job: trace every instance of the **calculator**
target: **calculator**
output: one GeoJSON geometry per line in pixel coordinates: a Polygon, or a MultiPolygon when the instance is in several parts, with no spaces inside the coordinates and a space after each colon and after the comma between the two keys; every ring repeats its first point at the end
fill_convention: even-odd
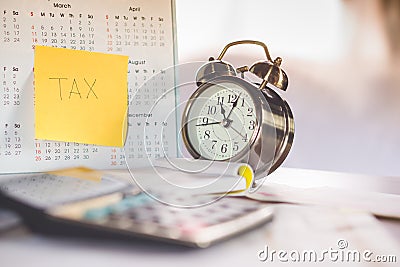
{"type": "Polygon", "coordinates": [[[17,212],[29,228],[36,232],[47,234],[86,237],[121,239],[127,240],[143,238],[203,248],[260,225],[272,219],[273,211],[270,205],[242,197],[209,195],[176,195],[172,192],[155,192],[151,194],[143,192],[133,184],[121,181],[112,177],[103,177],[101,182],[87,181],[69,177],[57,176],[46,174],[35,174],[7,180],[0,183],[0,205],[17,212]],[[159,200],[166,194],[176,204],[182,203],[182,205],[170,205],[159,200]],[[188,208],[183,205],[190,198],[190,203],[199,203],[188,208]]]}

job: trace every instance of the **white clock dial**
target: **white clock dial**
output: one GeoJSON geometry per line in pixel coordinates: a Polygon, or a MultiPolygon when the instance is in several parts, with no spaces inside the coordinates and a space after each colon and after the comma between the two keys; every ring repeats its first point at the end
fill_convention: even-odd
{"type": "Polygon", "coordinates": [[[258,124],[254,102],[251,96],[246,89],[235,83],[229,82],[223,82],[209,87],[196,97],[189,110],[187,116],[188,120],[187,129],[189,140],[193,149],[204,158],[212,160],[225,160],[233,157],[248,149],[254,133],[258,128],[258,124]]]}

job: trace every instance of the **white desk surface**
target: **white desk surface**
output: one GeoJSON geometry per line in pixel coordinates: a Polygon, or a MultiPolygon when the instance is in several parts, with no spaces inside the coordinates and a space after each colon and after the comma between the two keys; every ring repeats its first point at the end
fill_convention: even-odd
{"type": "MultiPolygon", "coordinates": [[[[379,255],[397,255],[397,263],[378,264],[366,266],[396,266],[400,260],[400,220],[377,219],[367,214],[353,214],[337,212],[327,208],[283,204],[276,206],[276,213],[273,221],[261,227],[205,249],[194,249],[150,241],[135,241],[127,243],[114,241],[48,237],[34,234],[21,227],[12,231],[0,233],[0,266],[4,267],[13,266],[96,266],[185,266],[266,266],[281,265],[280,261],[268,262],[259,261],[258,255],[267,245],[269,249],[279,250],[283,248],[287,251],[313,249],[321,251],[330,247],[337,248],[337,240],[342,239],[348,240],[348,248],[368,249],[379,255]],[[330,221],[342,221],[346,223],[344,228],[331,228],[330,221]]],[[[396,194],[400,194],[400,178],[392,177],[381,177],[296,169],[280,168],[277,172],[271,175],[266,182],[271,181],[295,186],[306,187],[328,185],[326,186],[354,188],[354,190],[375,191],[396,194]]],[[[319,264],[323,266],[331,265],[336,267],[338,263],[327,260],[319,264]]],[[[356,263],[351,262],[349,266],[365,266],[365,262],[356,263]]],[[[300,264],[296,262],[296,266],[310,266],[308,262],[300,264]]]]}

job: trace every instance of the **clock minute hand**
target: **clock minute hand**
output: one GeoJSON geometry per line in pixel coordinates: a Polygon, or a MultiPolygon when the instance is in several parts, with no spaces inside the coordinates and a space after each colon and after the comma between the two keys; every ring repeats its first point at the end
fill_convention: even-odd
{"type": "Polygon", "coordinates": [[[213,122],[209,123],[201,124],[196,124],[196,126],[205,126],[210,125],[219,124],[222,122],[213,122]]]}
{"type": "Polygon", "coordinates": [[[226,112],[224,108],[223,109],[223,105],[221,101],[219,104],[220,104],[221,110],[221,114],[223,115],[224,119],[228,118],[226,116],[226,112]]]}
{"type": "Polygon", "coordinates": [[[232,107],[228,115],[225,119],[228,119],[230,116],[233,110],[237,105],[239,99],[241,95],[241,92],[233,103],[232,107]]]}

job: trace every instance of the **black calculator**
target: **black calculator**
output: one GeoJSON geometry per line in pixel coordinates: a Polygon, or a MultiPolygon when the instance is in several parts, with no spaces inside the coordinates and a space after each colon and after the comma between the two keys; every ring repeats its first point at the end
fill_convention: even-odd
{"type": "Polygon", "coordinates": [[[2,179],[0,186],[0,205],[13,210],[21,216],[26,225],[36,232],[57,235],[103,238],[124,239],[141,238],[165,241],[189,246],[204,247],[260,225],[272,219],[273,212],[270,205],[242,197],[207,195],[197,195],[175,196],[173,192],[155,192],[151,194],[140,191],[136,186],[110,177],[103,177],[101,182],[87,181],[69,177],[57,176],[46,174],[23,176],[7,180],[2,179]],[[169,198],[174,198],[174,203],[186,203],[186,198],[190,198],[190,202],[200,204],[189,207],[168,204],[160,201],[166,193],[169,198]]]}

